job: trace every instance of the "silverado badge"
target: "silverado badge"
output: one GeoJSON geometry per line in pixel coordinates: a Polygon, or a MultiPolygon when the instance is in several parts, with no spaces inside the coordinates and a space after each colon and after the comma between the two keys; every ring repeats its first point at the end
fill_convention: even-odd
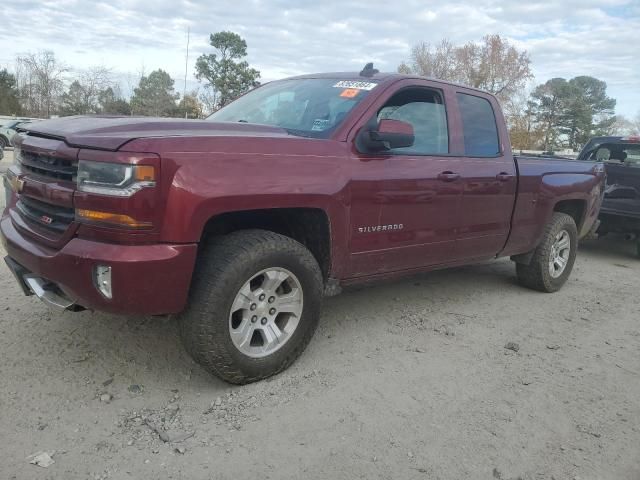
{"type": "Polygon", "coordinates": [[[395,231],[404,229],[404,224],[390,224],[388,225],[380,225],[360,227],[357,229],[361,233],[369,233],[387,231],[395,231]]]}

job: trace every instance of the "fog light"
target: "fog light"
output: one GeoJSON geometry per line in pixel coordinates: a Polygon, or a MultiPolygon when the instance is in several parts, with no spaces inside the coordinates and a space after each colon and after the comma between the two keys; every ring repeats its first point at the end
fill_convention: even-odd
{"type": "Polygon", "coordinates": [[[105,298],[112,299],[111,271],[111,267],[103,265],[97,265],[95,268],[95,282],[98,289],[102,294],[105,298]]]}

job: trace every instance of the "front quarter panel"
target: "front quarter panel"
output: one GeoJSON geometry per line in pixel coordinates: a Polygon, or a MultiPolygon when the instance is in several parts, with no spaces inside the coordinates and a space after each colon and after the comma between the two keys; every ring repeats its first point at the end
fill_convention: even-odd
{"type": "Polygon", "coordinates": [[[165,211],[161,234],[161,241],[179,243],[199,242],[207,221],[223,213],[261,209],[290,208],[315,208],[323,210],[329,218],[332,244],[332,271],[340,270],[340,265],[346,265],[348,210],[348,169],[345,143],[332,140],[309,139],[298,137],[276,138],[199,138],[192,139],[176,137],[172,139],[154,139],[154,146],[141,141],[127,145],[128,150],[151,148],[161,156],[165,204],[165,211]]]}

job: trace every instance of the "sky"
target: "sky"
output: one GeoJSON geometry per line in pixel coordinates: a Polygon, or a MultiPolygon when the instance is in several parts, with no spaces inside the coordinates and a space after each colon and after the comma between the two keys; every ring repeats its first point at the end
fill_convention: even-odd
{"type": "Polygon", "coordinates": [[[481,40],[484,35],[497,33],[529,53],[535,78],[532,86],[554,77],[594,76],[607,82],[609,95],[617,99],[616,112],[631,117],[640,111],[640,0],[464,0],[458,1],[400,0],[390,1],[368,0],[235,0],[111,0],[107,2],[75,0],[21,0],[3,3],[0,9],[0,68],[13,68],[16,55],[46,49],[54,51],[57,58],[76,70],[97,66],[110,67],[126,92],[136,85],[141,73],[163,68],[176,80],[176,90],[182,91],[185,76],[186,32],[190,28],[190,48],[187,79],[188,90],[199,87],[194,75],[195,60],[200,54],[213,52],[208,43],[210,33],[228,29],[239,34],[248,42],[248,62],[261,72],[262,82],[292,75],[326,71],[358,71],[371,60],[380,71],[395,71],[401,62],[408,59],[412,46],[419,42],[436,43],[446,37],[455,44],[481,40]]]}

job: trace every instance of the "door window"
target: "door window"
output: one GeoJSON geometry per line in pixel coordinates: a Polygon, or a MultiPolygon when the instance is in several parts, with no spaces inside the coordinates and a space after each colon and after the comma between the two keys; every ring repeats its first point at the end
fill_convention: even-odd
{"type": "Polygon", "coordinates": [[[422,88],[413,88],[403,90],[395,94],[380,110],[378,114],[378,120],[389,119],[404,121],[412,125],[414,130],[415,141],[413,146],[393,149],[388,153],[411,155],[429,155],[446,154],[449,150],[449,143],[446,112],[442,97],[439,92],[422,88]]]}
{"type": "Polygon", "coordinates": [[[462,119],[465,155],[469,156],[488,157],[492,157],[498,155],[500,151],[496,121],[493,109],[489,101],[484,98],[468,94],[458,93],[457,98],[458,105],[462,119]]]}

